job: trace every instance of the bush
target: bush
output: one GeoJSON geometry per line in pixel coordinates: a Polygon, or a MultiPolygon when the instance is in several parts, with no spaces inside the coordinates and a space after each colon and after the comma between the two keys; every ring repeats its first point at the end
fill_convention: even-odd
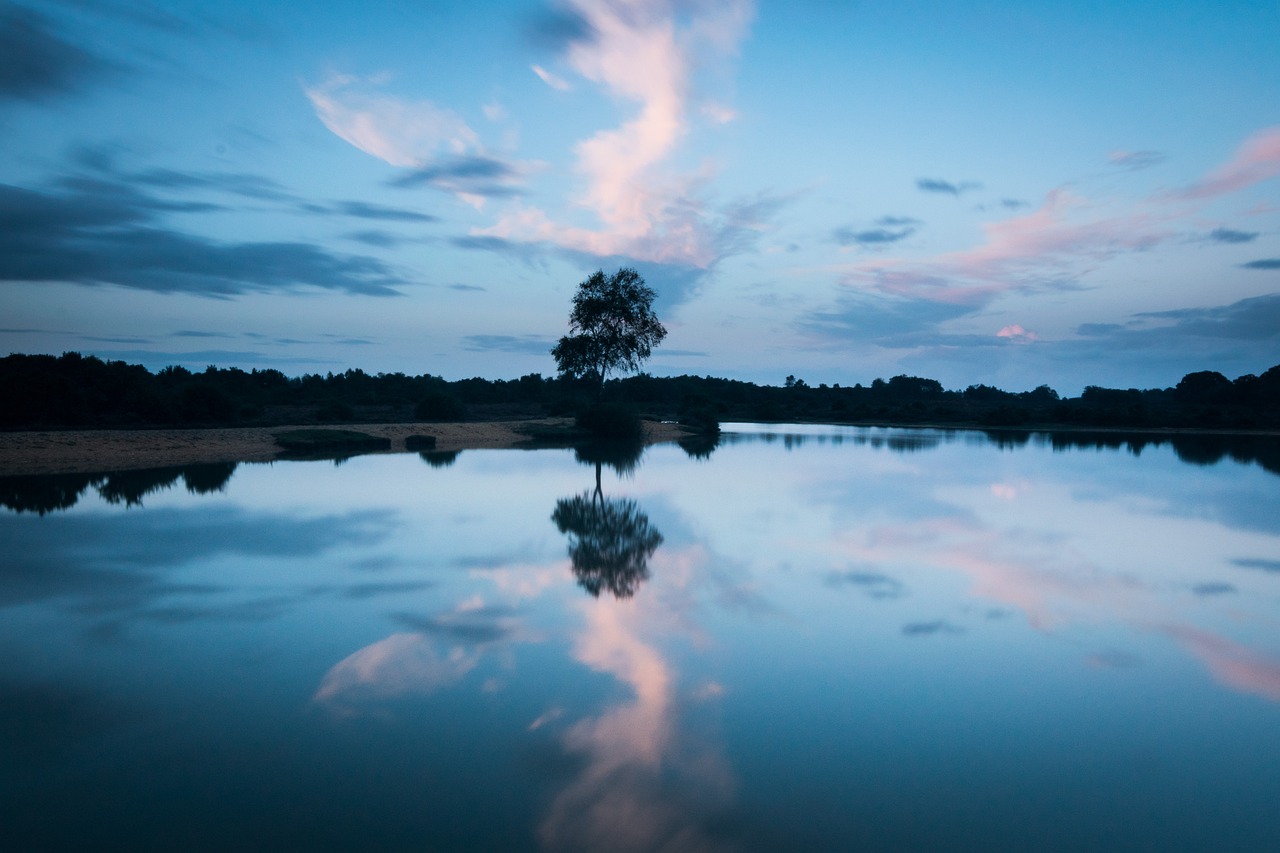
{"type": "Polygon", "coordinates": [[[576,418],[576,423],[578,427],[598,438],[622,442],[642,441],[643,433],[642,423],[636,412],[628,406],[618,403],[607,402],[595,404],[579,412],[576,418]]]}
{"type": "Polygon", "coordinates": [[[356,418],[353,407],[344,401],[333,401],[317,409],[314,415],[315,420],[324,423],[339,423],[352,421],[356,418]]]}
{"type": "Polygon", "coordinates": [[[420,401],[415,408],[414,416],[417,421],[440,422],[453,422],[466,420],[466,408],[455,396],[443,391],[430,391],[420,401]]]}

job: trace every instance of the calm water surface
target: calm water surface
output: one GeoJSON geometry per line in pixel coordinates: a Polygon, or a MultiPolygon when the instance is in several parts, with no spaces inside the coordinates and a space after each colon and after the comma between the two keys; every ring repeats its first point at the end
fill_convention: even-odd
{"type": "Polygon", "coordinates": [[[1106,436],[992,438],[982,433],[736,425],[715,450],[657,445],[620,472],[572,450],[489,451],[179,469],[95,477],[0,479],[0,834],[6,849],[830,850],[881,849],[1280,849],[1280,450],[1276,439],[1143,441],[1106,436]]]}

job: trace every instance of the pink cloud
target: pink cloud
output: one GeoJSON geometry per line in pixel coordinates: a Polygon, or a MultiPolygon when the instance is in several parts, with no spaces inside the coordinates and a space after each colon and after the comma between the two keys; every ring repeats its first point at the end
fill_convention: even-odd
{"type": "MultiPolygon", "coordinates": [[[[593,38],[571,42],[564,61],[580,75],[616,99],[638,104],[638,113],[619,127],[600,131],[575,146],[576,170],[585,178],[585,188],[576,203],[592,212],[601,225],[595,229],[572,226],[551,219],[543,210],[515,208],[490,228],[476,230],[475,234],[524,241],[544,241],[596,255],[625,254],[642,260],[679,261],[706,267],[716,256],[704,210],[694,197],[701,176],[665,176],[661,170],[688,132],[689,92],[695,65],[710,54],[731,52],[742,38],[753,11],[749,0],[695,7],[690,17],[677,20],[675,7],[665,2],[620,3],[609,0],[574,0],[571,4],[589,25],[593,38]]],[[[721,108],[716,115],[729,116],[728,108],[721,108]]]]}
{"type": "Polygon", "coordinates": [[[1020,325],[1016,324],[1003,327],[996,333],[996,337],[1008,339],[1016,343],[1027,343],[1035,341],[1039,339],[1038,334],[1032,331],[1026,329],[1020,325]]]}
{"type": "Polygon", "coordinates": [[[1280,175],[1280,127],[1271,127],[1257,132],[1243,142],[1230,161],[1216,168],[1198,182],[1174,194],[1174,198],[1192,200],[1208,199],[1235,192],[1280,175]]]}
{"type": "MultiPolygon", "coordinates": [[[[983,240],[971,248],[922,259],[882,258],[845,268],[844,283],[894,295],[960,305],[984,305],[1003,292],[1033,290],[1070,284],[1118,255],[1149,250],[1175,235],[1175,224],[1197,213],[1187,201],[1204,201],[1243,189],[1280,175],[1280,126],[1258,131],[1243,142],[1232,158],[1186,189],[1139,201],[1091,200],[1063,187],[1049,191],[1040,207],[1025,214],[982,224],[983,240]]],[[[1114,152],[1111,160],[1119,165],[1150,164],[1158,156],[1153,152],[1114,152]]],[[[1255,208],[1251,213],[1267,212],[1268,208],[1255,208]]]]}
{"type": "MultiPolygon", "coordinates": [[[[723,799],[733,788],[729,770],[720,757],[679,737],[674,700],[675,674],[657,649],[641,637],[643,632],[670,621],[660,602],[603,598],[583,605],[586,623],[575,647],[575,658],[595,670],[608,673],[630,688],[634,697],[607,707],[600,715],[579,720],[564,735],[564,747],[582,762],[580,771],[554,798],[538,830],[541,840],[547,848],[631,851],[662,849],[714,850],[716,846],[700,825],[697,800],[723,799]]],[[[715,684],[706,700],[720,694],[715,684]]]]}
{"type": "Polygon", "coordinates": [[[303,88],[322,123],[333,133],[355,147],[394,166],[405,167],[420,165],[442,149],[458,155],[478,146],[478,137],[458,115],[424,100],[410,101],[376,92],[375,81],[337,74],[319,86],[303,88]]]}
{"type": "Polygon", "coordinates": [[[1275,702],[1280,702],[1280,661],[1263,657],[1252,650],[1226,639],[1191,627],[1174,625],[1166,628],[1167,633],[1179,640],[1206,665],[1214,678],[1226,685],[1241,692],[1260,696],[1275,702]]]}
{"type": "Polygon", "coordinates": [[[1150,214],[1140,210],[1102,217],[1090,216],[1098,208],[1084,198],[1060,187],[1050,192],[1038,208],[1024,215],[982,224],[984,240],[975,247],[916,261],[894,258],[862,263],[848,270],[845,279],[846,284],[869,284],[880,292],[955,304],[980,305],[1009,290],[1031,290],[1073,281],[1098,264],[1120,254],[1152,248],[1170,236],[1165,221],[1173,217],[1150,214]]]}

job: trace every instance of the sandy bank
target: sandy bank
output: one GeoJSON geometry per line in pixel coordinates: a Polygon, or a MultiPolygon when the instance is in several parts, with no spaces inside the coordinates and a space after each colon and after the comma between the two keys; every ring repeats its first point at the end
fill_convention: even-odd
{"type": "MultiPolygon", "coordinates": [[[[315,427],[277,426],[216,429],[38,431],[0,433],[0,475],[97,472],[216,462],[266,461],[276,458],[281,452],[272,435],[285,430],[315,427]]],[[[407,435],[430,435],[436,437],[438,451],[490,448],[512,448],[530,441],[529,430],[568,427],[568,419],[543,419],[532,421],[458,423],[364,424],[339,427],[390,439],[392,452],[403,452],[407,435]]],[[[646,443],[675,440],[686,434],[677,425],[645,422],[646,443]]]]}

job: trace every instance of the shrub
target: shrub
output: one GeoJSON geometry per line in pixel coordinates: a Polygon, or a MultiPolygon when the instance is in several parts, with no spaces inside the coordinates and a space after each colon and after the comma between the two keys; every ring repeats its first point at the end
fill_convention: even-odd
{"type": "Polygon", "coordinates": [[[621,403],[605,402],[594,404],[580,411],[575,419],[578,427],[598,438],[621,442],[640,441],[643,436],[643,428],[639,417],[633,409],[621,403]]]}
{"type": "Polygon", "coordinates": [[[438,422],[453,422],[465,420],[466,416],[466,408],[455,396],[443,391],[432,390],[428,392],[415,407],[414,414],[415,419],[419,421],[438,422]]]}

